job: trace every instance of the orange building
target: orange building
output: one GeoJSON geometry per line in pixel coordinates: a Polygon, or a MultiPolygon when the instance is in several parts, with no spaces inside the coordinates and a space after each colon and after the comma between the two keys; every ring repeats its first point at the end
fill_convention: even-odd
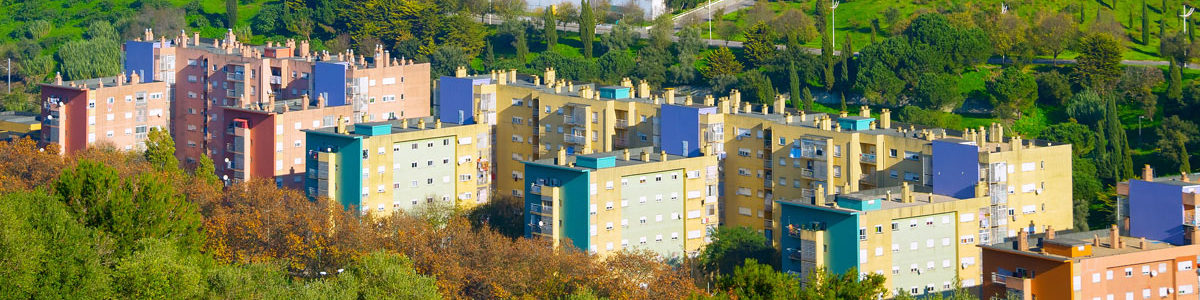
{"type": "Polygon", "coordinates": [[[41,85],[42,112],[40,118],[42,122],[41,145],[57,144],[61,153],[70,154],[93,145],[109,145],[120,150],[142,150],[150,129],[155,128],[166,129],[170,123],[168,86],[165,82],[144,80],[136,72],[127,77],[123,74],[113,77],[64,82],[58,74],[54,82],[41,85]]]}
{"type": "Polygon", "coordinates": [[[1008,242],[981,246],[985,281],[982,287],[982,299],[1011,296],[1017,299],[1081,299],[1085,300],[1140,299],[1197,299],[1198,276],[1195,270],[1200,245],[1174,246],[1165,242],[1120,236],[1115,224],[1112,229],[1056,235],[1051,229],[1033,238],[1023,231],[1008,242]]]}

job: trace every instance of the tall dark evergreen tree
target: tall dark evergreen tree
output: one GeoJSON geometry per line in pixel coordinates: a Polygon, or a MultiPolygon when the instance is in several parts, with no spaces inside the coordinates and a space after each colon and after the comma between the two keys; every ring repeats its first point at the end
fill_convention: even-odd
{"type": "Polygon", "coordinates": [[[226,28],[232,28],[236,27],[238,15],[238,9],[237,4],[238,0],[225,0],[226,18],[226,28]]]}
{"type": "Polygon", "coordinates": [[[788,68],[789,82],[789,94],[793,107],[798,110],[803,110],[803,102],[807,100],[802,97],[800,89],[801,85],[800,78],[794,62],[789,62],[788,68]]]}
{"type": "Polygon", "coordinates": [[[802,91],[802,96],[804,103],[804,110],[812,110],[813,108],[814,97],[813,96],[808,88],[809,87],[804,87],[802,91]]]}
{"type": "Polygon", "coordinates": [[[1148,7],[1144,0],[1142,2],[1141,28],[1141,42],[1144,46],[1149,43],[1149,26],[1148,11],[1148,7]]]}
{"type": "Polygon", "coordinates": [[[580,19],[578,23],[580,27],[579,29],[581,41],[583,46],[583,54],[585,58],[593,58],[593,41],[595,37],[595,17],[593,14],[593,10],[588,0],[582,0],[580,5],[581,9],[579,17],[580,19]]]}
{"type": "Polygon", "coordinates": [[[543,10],[543,34],[547,48],[548,49],[553,49],[557,44],[557,19],[555,10],[555,6],[552,5],[543,10]]]}
{"type": "Polygon", "coordinates": [[[822,1],[815,1],[818,31],[821,36],[821,54],[824,65],[824,83],[826,91],[832,91],[835,81],[833,69],[835,63],[833,55],[833,48],[830,33],[832,29],[830,22],[830,8],[822,1]]]}

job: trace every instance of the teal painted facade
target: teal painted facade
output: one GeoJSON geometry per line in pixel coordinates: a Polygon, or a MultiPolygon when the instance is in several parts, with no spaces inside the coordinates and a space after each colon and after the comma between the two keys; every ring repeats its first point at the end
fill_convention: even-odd
{"type": "Polygon", "coordinates": [[[597,169],[606,168],[610,168],[615,166],[616,158],[615,156],[598,157],[580,156],[576,156],[576,165],[580,167],[597,169]]]}
{"type": "MultiPolygon", "coordinates": [[[[360,190],[362,183],[361,171],[363,159],[362,136],[352,136],[314,131],[306,131],[306,168],[309,174],[315,174],[318,166],[317,153],[322,152],[328,152],[337,153],[337,162],[330,162],[337,171],[337,196],[345,209],[360,207],[362,201],[360,190]]],[[[308,176],[305,180],[306,191],[310,198],[314,198],[317,182],[315,178],[308,176]]]]}
{"type": "Polygon", "coordinates": [[[883,198],[863,200],[857,199],[850,199],[839,196],[835,199],[839,207],[861,211],[868,211],[879,210],[882,206],[883,198]]]}
{"type": "Polygon", "coordinates": [[[354,133],[359,135],[372,136],[383,135],[391,133],[392,124],[356,124],[354,127],[354,133]]]}
{"type": "Polygon", "coordinates": [[[862,130],[866,130],[870,129],[870,124],[876,119],[867,117],[851,116],[853,117],[847,117],[839,118],[838,121],[839,126],[844,130],[855,131],[862,130]]]}
{"type": "Polygon", "coordinates": [[[540,205],[542,196],[534,192],[533,185],[542,185],[541,193],[550,193],[550,187],[560,187],[560,202],[561,208],[554,208],[562,215],[557,218],[560,223],[563,238],[568,239],[577,249],[586,250],[592,247],[589,233],[590,219],[589,209],[590,201],[590,171],[574,169],[556,165],[548,165],[531,162],[522,162],[525,166],[525,234],[526,238],[534,238],[534,233],[538,228],[541,221],[547,229],[553,221],[531,213],[536,205],[540,205]]]}
{"type": "MultiPolygon", "coordinates": [[[[859,212],[780,201],[776,202],[780,204],[780,217],[781,227],[786,228],[789,224],[796,226],[824,228],[826,244],[824,262],[830,272],[843,273],[859,266],[860,257],[858,231],[861,222],[859,212]]],[[[802,273],[799,262],[789,259],[790,252],[801,250],[801,240],[788,234],[785,228],[780,240],[781,258],[781,271],[787,272],[802,273]]]]}

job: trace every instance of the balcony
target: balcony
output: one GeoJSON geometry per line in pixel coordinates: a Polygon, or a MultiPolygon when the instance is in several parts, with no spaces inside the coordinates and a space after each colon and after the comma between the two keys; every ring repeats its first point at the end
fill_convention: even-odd
{"type": "Polygon", "coordinates": [[[614,124],[615,128],[620,129],[628,128],[629,127],[628,120],[624,119],[617,119],[614,124]]]}
{"type": "Polygon", "coordinates": [[[542,190],[542,186],[538,184],[534,184],[530,185],[530,192],[531,194],[540,195],[542,190]]]}
{"type": "Polygon", "coordinates": [[[614,146],[620,148],[624,148],[629,146],[627,139],[623,138],[616,138],[618,139],[614,139],[614,146]]]}
{"type": "Polygon", "coordinates": [[[801,153],[800,157],[803,158],[818,160],[826,160],[823,149],[819,149],[815,147],[801,147],[801,153]]]}
{"type": "Polygon", "coordinates": [[[803,255],[801,251],[793,251],[788,254],[788,258],[794,261],[804,261],[803,255]]]}
{"type": "Polygon", "coordinates": [[[270,80],[270,84],[279,85],[283,84],[282,83],[282,77],[280,76],[271,76],[270,80]]]}
{"type": "Polygon", "coordinates": [[[802,178],[813,179],[822,179],[815,174],[815,170],[813,169],[809,169],[805,168],[807,169],[801,169],[801,176],[802,178]]]}
{"type": "Polygon", "coordinates": [[[563,119],[563,123],[567,125],[583,125],[583,124],[586,120],[586,118],[578,118],[574,116],[570,115],[564,115],[563,119]]]}
{"type": "Polygon", "coordinates": [[[550,217],[554,211],[552,206],[548,205],[538,204],[532,204],[530,210],[531,215],[532,214],[550,217]]]}
{"type": "Polygon", "coordinates": [[[565,134],[564,137],[564,142],[570,144],[574,144],[583,145],[587,142],[585,137],[581,135],[569,134],[565,134]]]}
{"type": "Polygon", "coordinates": [[[812,200],[815,195],[815,190],[813,189],[802,189],[801,192],[801,198],[807,200],[812,200]]]}
{"type": "Polygon", "coordinates": [[[861,161],[861,162],[866,163],[872,163],[872,164],[876,163],[876,154],[872,153],[865,153],[860,155],[861,161]]]}
{"type": "Polygon", "coordinates": [[[1031,289],[1031,283],[1032,279],[1013,275],[1005,275],[997,273],[992,273],[992,283],[1001,284],[1011,291],[1015,290],[1021,292],[1027,291],[1031,289]]]}
{"type": "Polygon", "coordinates": [[[244,80],[244,73],[227,73],[226,76],[226,80],[229,81],[239,81],[239,82],[244,80]]]}

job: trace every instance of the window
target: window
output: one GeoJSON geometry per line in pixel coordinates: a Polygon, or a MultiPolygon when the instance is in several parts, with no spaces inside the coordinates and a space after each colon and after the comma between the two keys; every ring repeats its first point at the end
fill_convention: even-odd
{"type": "Polygon", "coordinates": [[[866,230],[865,228],[859,228],[858,233],[859,236],[859,240],[865,240],[867,239],[866,230]]]}
{"type": "Polygon", "coordinates": [[[889,152],[889,156],[894,158],[897,157],[898,153],[897,149],[890,149],[889,152]]]}
{"type": "Polygon", "coordinates": [[[920,154],[919,152],[905,151],[904,155],[906,160],[919,161],[920,159],[920,154]]]}
{"type": "Polygon", "coordinates": [[[1124,270],[1124,274],[1126,278],[1129,278],[1133,276],[1133,269],[1131,268],[1125,268],[1124,270]]]}
{"type": "Polygon", "coordinates": [[[891,226],[892,231],[897,231],[899,230],[899,226],[897,222],[893,222],[892,221],[891,226]]]}
{"type": "Polygon", "coordinates": [[[883,232],[883,228],[882,225],[876,225],[875,228],[875,233],[877,234],[881,234],[883,232]]]}

